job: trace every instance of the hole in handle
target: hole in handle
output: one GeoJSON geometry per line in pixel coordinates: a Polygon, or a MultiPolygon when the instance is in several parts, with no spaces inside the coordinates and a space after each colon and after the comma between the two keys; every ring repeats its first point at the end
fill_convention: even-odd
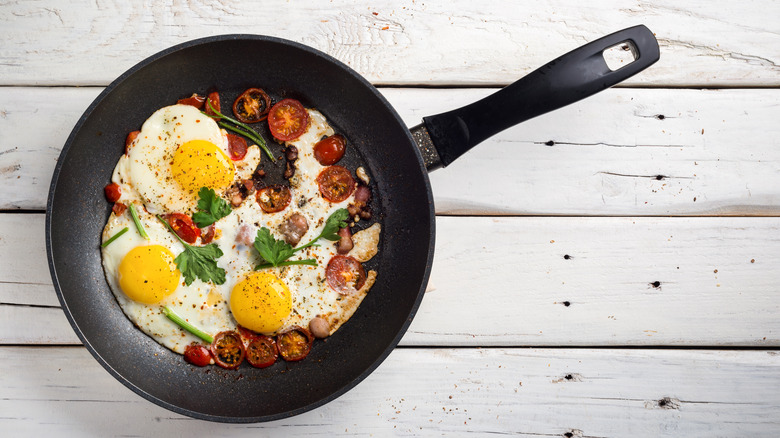
{"type": "Polygon", "coordinates": [[[608,48],[603,51],[602,55],[608,67],[612,71],[616,71],[628,65],[636,60],[638,56],[638,52],[634,44],[630,41],[624,41],[608,48]]]}

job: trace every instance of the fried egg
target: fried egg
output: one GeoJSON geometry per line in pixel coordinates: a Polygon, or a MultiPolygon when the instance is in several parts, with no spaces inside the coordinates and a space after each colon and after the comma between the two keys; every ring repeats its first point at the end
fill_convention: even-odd
{"type": "MultiPolygon", "coordinates": [[[[266,227],[276,239],[283,239],[282,225],[295,213],[304,216],[309,227],[300,240],[301,245],[316,238],[330,215],[354,202],[355,193],[342,202],[331,202],[321,196],[316,179],[323,167],[314,158],[313,147],[322,137],[334,134],[324,115],[309,108],[310,122],[305,134],[285,144],[297,147],[296,173],[289,181],[292,199],[284,211],[265,213],[253,194],[214,224],[216,230],[213,242],[223,253],[216,264],[226,272],[224,283],[220,285],[195,279],[188,286],[174,261],[186,248],[155,215],[175,212],[189,215],[196,211],[199,191],[203,186],[214,189],[218,196],[225,197],[229,186],[250,177],[260,162],[260,149],[251,145],[244,160],[232,161],[229,157],[227,135],[214,121],[194,108],[184,105],[174,105],[157,110],[143,125],[140,133],[117,164],[111,180],[121,186],[120,204],[133,204],[149,239],[141,237],[129,213],[111,214],[102,233],[103,243],[127,226],[130,230],[102,249],[104,271],[109,285],[123,311],[135,325],[162,345],[182,355],[187,345],[200,340],[163,316],[162,306],[167,306],[191,324],[212,335],[242,326],[258,333],[272,335],[296,325],[306,327],[316,316],[327,321],[328,333],[332,334],[352,316],[376,280],[376,272],[369,270],[362,288],[347,294],[333,289],[327,280],[326,267],[337,254],[335,243],[323,239],[292,256],[289,260],[314,259],[317,266],[297,265],[254,270],[265,262],[251,243],[261,227],[266,227]]],[[[381,225],[355,233],[357,255],[363,263],[377,253],[381,225]]]]}
{"type": "Polygon", "coordinates": [[[221,194],[238,179],[250,177],[260,160],[259,148],[250,148],[246,157],[237,164],[231,160],[228,146],[227,133],[220,129],[216,122],[192,106],[179,104],[162,108],[154,113],[145,121],[139,134],[132,143],[128,145],[126,154],[121,157],[115,169],[112,180],[120,185],[124,199],[140,202],[150,212],[157,214],[174,212],[191,213],[196,208],[200,187],[207,187],[221,194]]]}

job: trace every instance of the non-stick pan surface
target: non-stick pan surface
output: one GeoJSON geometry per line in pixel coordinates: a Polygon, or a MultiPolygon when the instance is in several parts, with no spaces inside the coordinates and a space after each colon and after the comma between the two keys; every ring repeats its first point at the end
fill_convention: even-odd
{"type": "MultiPolygon", "coordinates": [[[[297,43],[264,36],[232,35],[195,40],[163,51],[138,64],[113,82],[86,110],[65,144],[53,177],[47,206],[46,235],[50,269],[60,302],[74,330],[100,364],[126,386],[152,402],[176,412],[201,419],[230,422],[260,422],[295,415],[328,402],[357,384],[383,361],[399,341],[414,316],[427,283],[434,248],[434,210],[428,176],[419,153],[405,124],[375,88],[351,69],[327,55],[297,43]],[[262,87],[278,97],[297,97],[307,106],[319,109],[349,141],[352,165],[359,161],[369,169],[373,193],[372,208],[383,229],[379,253],[368,266],[379,271],[378,280],[352,319],[327,340],[316,342],[310,356],[298,363],[279,362],[267,369],[255,369],[245,365],[231,372],[212,366],[203,368],[193,367],[140,331],[125,317],[107,284],[101,264],[100,237],[111,208],[102,193],[124,148],[126,133],[137,129],[152,112],[192,93],[216,88],[223,96],[235,96],[248,87],[262,87]]],[[[282,147],[271,143],[278,155],[282,147]]]]}

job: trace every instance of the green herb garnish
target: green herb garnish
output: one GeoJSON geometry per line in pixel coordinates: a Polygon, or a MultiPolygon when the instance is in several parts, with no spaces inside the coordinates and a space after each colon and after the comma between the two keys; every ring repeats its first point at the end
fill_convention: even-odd
{"type": "Polygon", "coordinates": [[[226,272],[224,269],[217,267],[216,260],[224,254],[215,243],[203,246],[192,246],[183,241],[168,223],[158,214],[157,217],[176,237],[184,246],[184,251],[177,256],[174,260],[178,268],[184,276],[186,285],[190,285],[196,277],[205,282],[211,281],[216,284],[223,284],[226,280],[225,276],[226,272]]]}
{"type": "Polygon", "coordinates": [[[317,245],[317,241],[322,238],[332,241],[336,241],[340,239],[338,234],[338,230],[347,226],[346,220],[349,216],[347,209],[338,209],[327,220],[320,234],[308,243],[295,248],[283,240],[275,239],[271,234],[269,229],[262,226],[258,232],[253,246],[267,263],[256,266],[255,270],[271,267],[298,265],[304,265],[317,266],[316,259],[308,259],[289,261],[286,260],[295,253],[308,247],[317,245]]]}
{"type": "Polygon", "coordinates": [[[149,237],[140,221],[136,210],[133,203],[130,203],[128,206],[129,211],[139,233],[145,240],[149,240],[149,237]]]}
{"type": "Polygon", "coordinates": [[[346,221],[349,217],[349,212],[343,208],[337,210],[329,216],[320,234],[311,241],[310,242],[295,249],[295,251],[299,251],[307,247],[315,245],[318,240],[322,238],[332,241],[337,241],[341,238],[338,234],[338,232],[341,228],[345,228],[348,225],[346,221]]]}
{"type": "Polygon", "coordinates": [[[104,248],[121,236],[128,231],[128,227],[124,227],[123,229],[118,232],[106,241],[101,245],[101,248],[104,248]]]}
{"type": "MultiPolygon", "coordinates": [[[[215,109],[210,100],[207,99],[207,103],[209,107],[214,113],[217,116],[221,118],[221,120],[216,120],[219,126],[242,135],[253,141],[262,149],[272,162],[276,161],[273,155],[268,148],[264,139],[248,125],[224,115],[216,109],[215,109]],[[230,125],[224,121],[226,120],[234,125],[230,125]]],[[[204,112],[205,115],[209,116],[209,115],[204,112]]]]}
{"type": "Polygon", "coordinates": [[[165,316],[172,321],[184,329],[201,339],[210,344],[213,343],[213,337],[207,333],[206,333],[189,323],[167,306],[162,306],[162,311],[165,316]]]}
{"type": "Polygon", "coordinates": [[[199,200],[197,206],[200,211],[193,214],[192,218],[195,224],[200,228],[206,227],[214,223],[221,218],[227,216],[232,210],[230,205],[227,201],[216,195],[215,190],[204,187],[199,190],[199,200]]]}

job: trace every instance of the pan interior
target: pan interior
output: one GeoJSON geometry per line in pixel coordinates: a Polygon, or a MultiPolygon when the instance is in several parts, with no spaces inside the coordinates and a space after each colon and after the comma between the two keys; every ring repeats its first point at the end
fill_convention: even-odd
{"type": "MultiPolygon", "coordinates": [[[[319,52],[296,43],[268,37],[238,35],[207,38],[178,46],[149,58],[120,77],[95,100],[74,129],[63,151],[54,174],[47,212],[47,246],[55,289],[74,329],[97,360],[120,381],[144,397],[164,407],[183,414],[214,421],[251,422],[271,420],[301,413],[336,398],[368,375],[392,350],[410,323],[420,301],[427,279],[433,251],[434,218],[428,178],[407,128],[377,90],[348,67],[319,52]],[[354,317],[327,340],[316,343],[309,357],[298,363],[279,362],[267,369],[257,370],[244,365],[238,370],[226,371],[216,367],[194,368],[134,327],[125,316],[108,287],[101,264],[100,234],[111,210],[102,193],[124,148],[124,138],[156,110],[192,93],[213,89],[234,97],[248,87],[261,87],[281,97],[294,97],[324,113],[337,130],[345,134],[358,154],[348,158],[364,162],[372,176],[373,210],[383,229],[379,254],[367,265],[380,273],[376,283],[354,317]]],[[[279,154],[279,145],[270,145],[279,154]]]]}

